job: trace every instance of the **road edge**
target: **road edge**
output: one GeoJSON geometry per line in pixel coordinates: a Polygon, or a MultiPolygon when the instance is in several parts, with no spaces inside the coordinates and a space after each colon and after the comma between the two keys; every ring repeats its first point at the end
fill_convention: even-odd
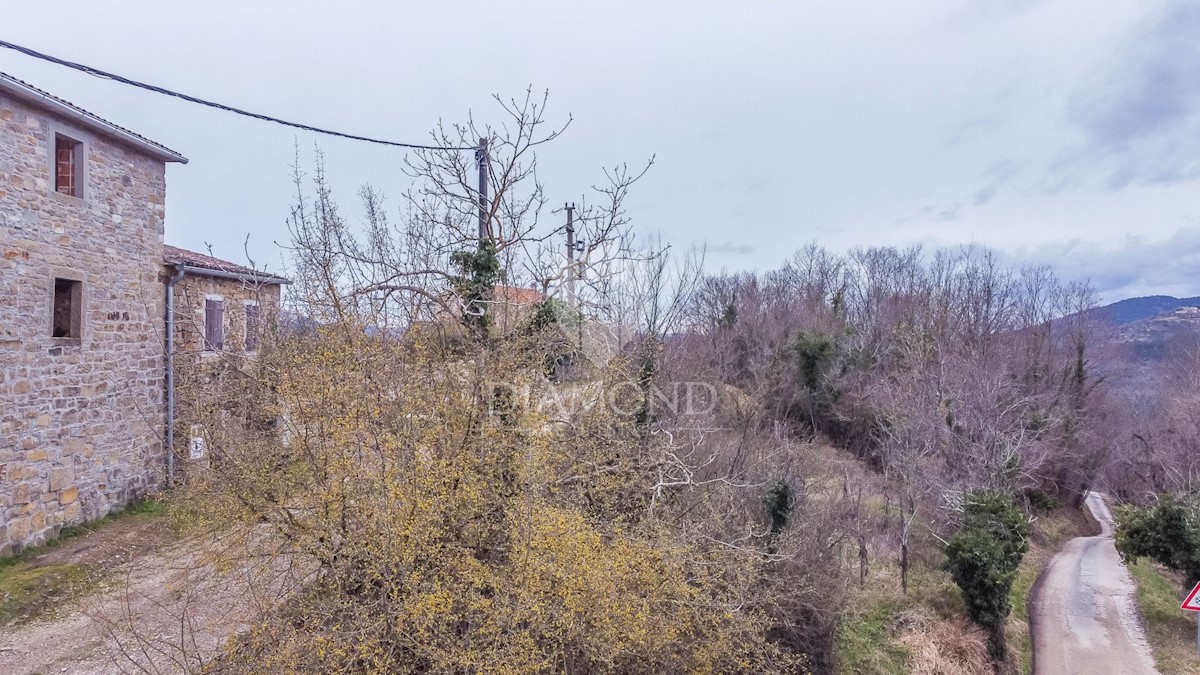
{"type": "MultiPolygon", "coordinates": [[[[1159,661],[1154,645],[1150,638],[1151,628],[1143,610],[1141,600],[1138,595],[1139,591],[1138,580],[1129,569],[1129,563],[1118,549],[1118,554],[1121,558],[1121,563],[1126,569],[1130,576],[1130,581],[1134,586],[1133,597],[1137,623],[1141,628],[1144,635],[1154,664],[1157,670],[1159,661]]],[[[1113,516],[1114,536],[1117,525],[1116,516],[1111,498],[1107,493],[1099,493],[1102,500],[1113,516]]]]}
{"type": "MultiPolygon", "coordinates": [[[[1037,626],[1039,613],[1038,609],[1041,603],[1041,591],[1047,574],[1062,551],[1062,546],[1042,567],[1027,597],[1028,615],[1028,626],[1031,652],[1030,665],[1031,674],[1036,675],[1038,656],[1038,633],[1037,626]]],[[[1094,527],[1095,534],[1082,536],[1098,536],[1102,531],[1103,527],[1087,507],[1086,493],[1076,506],[1076,507],[1094,527]]],[[[1065,541],[1063,545],[1075,539],[1074,537],[1065,541]]],[[[1141,618],[1139,606],[1139,618],[1141,618]]]]}

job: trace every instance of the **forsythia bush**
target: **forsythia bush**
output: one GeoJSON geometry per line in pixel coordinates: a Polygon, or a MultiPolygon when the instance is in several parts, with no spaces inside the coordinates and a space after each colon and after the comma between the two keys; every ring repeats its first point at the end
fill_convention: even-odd
{"type": "Polygon", "coordinates": [[[771,622],[747,600],[764,583],[767,541],[750,551],[717,543],[666,498],[654,503],[656,438],[637,431],[633,422],[598,405],[568,423],[538,411],[537,390],[545,384],[539,352],[524,345],[445,349],[437,340],[385,336],[349,321],[289,334],[262,352],[255,376],[238,382],[205,427],[212,460],[206,470],[193,472],[187,490],[195,517],[217,528],[244,528],[281,567],[305,570],[303,584],[234,645],[219,669],[249,672],[526,673],[797,672],[802,664],[766,639],[771,622]]]}

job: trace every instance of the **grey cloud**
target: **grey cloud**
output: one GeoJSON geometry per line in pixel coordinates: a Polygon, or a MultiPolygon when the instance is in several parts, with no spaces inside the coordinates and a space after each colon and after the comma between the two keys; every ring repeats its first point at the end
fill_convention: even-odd
{"type": "Polygon", "coordinates": [[[1131,183],[1158,183],[1200,178],[1200,4],[1190,0],[1171,0],[1167,7],[1133,33],[1075,89],[1068,103],[1068,117],[1083,134],[1086,143],[1065,151],[1057,168],[1069,174],[1100,167],[1108,189],[1119,189],[1131,183]]]}
{"type": "Polygon", "coordinates": [[[1019,249],[1005,252],[1005,257],[1015,263],[1045,264],[1053,268],[1063,278],[1076,281],[1089,281],[1104,299],[1113,300],[1151,294],[1168,293],[1180,296],[1200,295],[1200,228],[1182,229],[1166,239],[1151,240],[1139,235],[1128,235],[1116,246],[1106,246],[1076,239],[1059,242],[1033,249],[1019,249]]]}
{"type": "Polygon", "coordinates": [[[957,203],[953,203],[935,213],[935,219],[939,222],[948,222],[956,220],[959,216],[961,205],[957,203]]]}
{"type": "MultiPolygon", "coordinates": [[[[916,216],[919,219],[932,219],[937,222],[942,223],[954,221],[959,218],[962,210],[962,204],[957,202],[953,202],[940,206],[936,206],[932,204],[925,204],[917,211],[916,216]]],[[[902,224],[910,221],[910,218],[903,217],[896,220],[896,224],[902,224]]]]}
{"type": "Polygon", "coordinates": [[[1002,160],[993,164],[983,175],[985,182],[972,196],[971,200],[974,206],[983,206],[990,202],[995,196],[1000,188],[1011,180],[1018,172],[1018,164],[1011,160],[1002,160]]]}
{"type": "MultiPolygon", "coordinates": [[[[780,255],[816,237],[829,246],[899,244],[934,237],[953,243],[975,236],[1009,250],[1053,234],[1110,241],[1139,222],[1176,224],[1197,213],[1196,184],[1180,181],[1099,196],[1096,185],[1188,175],[1190,157],[1200,158],[1200,104],[1189,86],[1198,62],[1195,0],[1101,1],[1023,0],[815,3],[634,2],[508,3],[459,0],[420,4],[366,0],[337,7],[315,0],[211,0],[200,9],[170,2],[149,13],[141,0],[58,3],[5,3],[6,25],[19,26],[22,44],[190,93],[321,126],[416,142],[439,119],[498,123],[503,118],[487,96],[551,89],[550,124],[576,119],[562,139],[539,148],[539,169],[552,203],[577,198],[600,178],[598,169],[658,154],[659,162],[629,195],[628,211],[638,231],[652,225],[670,242],[712,241],[712,264],[743,268],[775,266],[780,255]],[[474,50],[445,49],[445,26],[486,23],[474,50]],[[478,68],[477,52],[488,53],[503,68],[478,68]],[[64,11],[79,20],[55,20],[64,11]]],[[[297,139],[303,168],[311,168],[311,147],[320,144],[338,201],[357,222],[356,187],[367,182],[397,196],[410,186],[400,151],[330,139],[237,118],[126,88],[0,50],[0,68],[180,151],[193,161],[168,169],[167,241],[198,250],[209,240],[219,256],[279,263],[295,189],[288,177],[297,139]]]]}
{"type": "Polygon", "coordinates": [[[973,204],[976,206],[981,206],[986,204],[994,198],[999,187],[999,184],[993,181],[980,188],[973,196],[973,204]]]}
{"type": "Polygon", "coordinates": [[[1014,10],[1022,10],[1030,8],[1036,4],[1040,4],[1040,0],[1001,0],[1001,3],[1009,9],[1014,10]]]}
{"type": "Polygon", "coordinates": [[[743,244],[735,244],[731,242],[725,242],[720,244],[706,246],[706,251],[710,253],[727,254],[748,255],[754,253],[754,247],[743,244]]]}

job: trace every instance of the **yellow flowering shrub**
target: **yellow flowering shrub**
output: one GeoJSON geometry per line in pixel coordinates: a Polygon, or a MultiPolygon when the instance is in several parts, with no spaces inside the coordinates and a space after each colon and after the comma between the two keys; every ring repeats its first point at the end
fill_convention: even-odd
{"type": "MultiPolygon", "coordinates": [[[[238,672],[534,673],[800,672],[803,660],[767,640],[771,620],[762,604],[751,601],[770,565],[764,543],[728,546],[695,523],[711,516],[705,499],[664,499],[654,459],[658,440],[640,433],[626,417],[599,404],[564,421],[538,409],[538,391],[547,385],[535,345],[512,343],[447,350],[434,338],[388,336],[348,320],[286,335],[263,351],[255,373],[233,384],[228,400],[241,402],[279,418],[278,426],[230,424],[231,410],[215,411],[205,427],[211,458],[205,470],[190,472],[186,497],[195,518],[220,531],[243,527],[259,545],[229,555],[266,555],[288,560],[288,568],[308,570],[303,585],[233,644],[218,670],[238,672]],[[532,391],[524,400],[501,392],[532,391]]],[[[757,506],[750,503],[741,517],[754,520],[757,506]]]]}

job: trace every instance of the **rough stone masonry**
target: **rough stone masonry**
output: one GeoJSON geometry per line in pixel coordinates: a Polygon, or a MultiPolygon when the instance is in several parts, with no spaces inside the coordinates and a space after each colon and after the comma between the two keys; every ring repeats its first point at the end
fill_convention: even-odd
{"type": "Polygon", "coordinates": [[[165,163],[169,150],[157,153],[121,135],[117,126],[110,135],[99,118],[71,114],[57,98],[44,105],[13,93],[11,77],[0,90],[0,554],[45,541],[64,526],[102,515],[161,484],[163,468],[165,291],[161,281],[164,223],[165,163]],[[80,283],[78,337],[53,337],[56,279],[80,283]],[[78,143],[80,196],[61,194],[55,190],[55,139],[61,134],[78,143]]]}

